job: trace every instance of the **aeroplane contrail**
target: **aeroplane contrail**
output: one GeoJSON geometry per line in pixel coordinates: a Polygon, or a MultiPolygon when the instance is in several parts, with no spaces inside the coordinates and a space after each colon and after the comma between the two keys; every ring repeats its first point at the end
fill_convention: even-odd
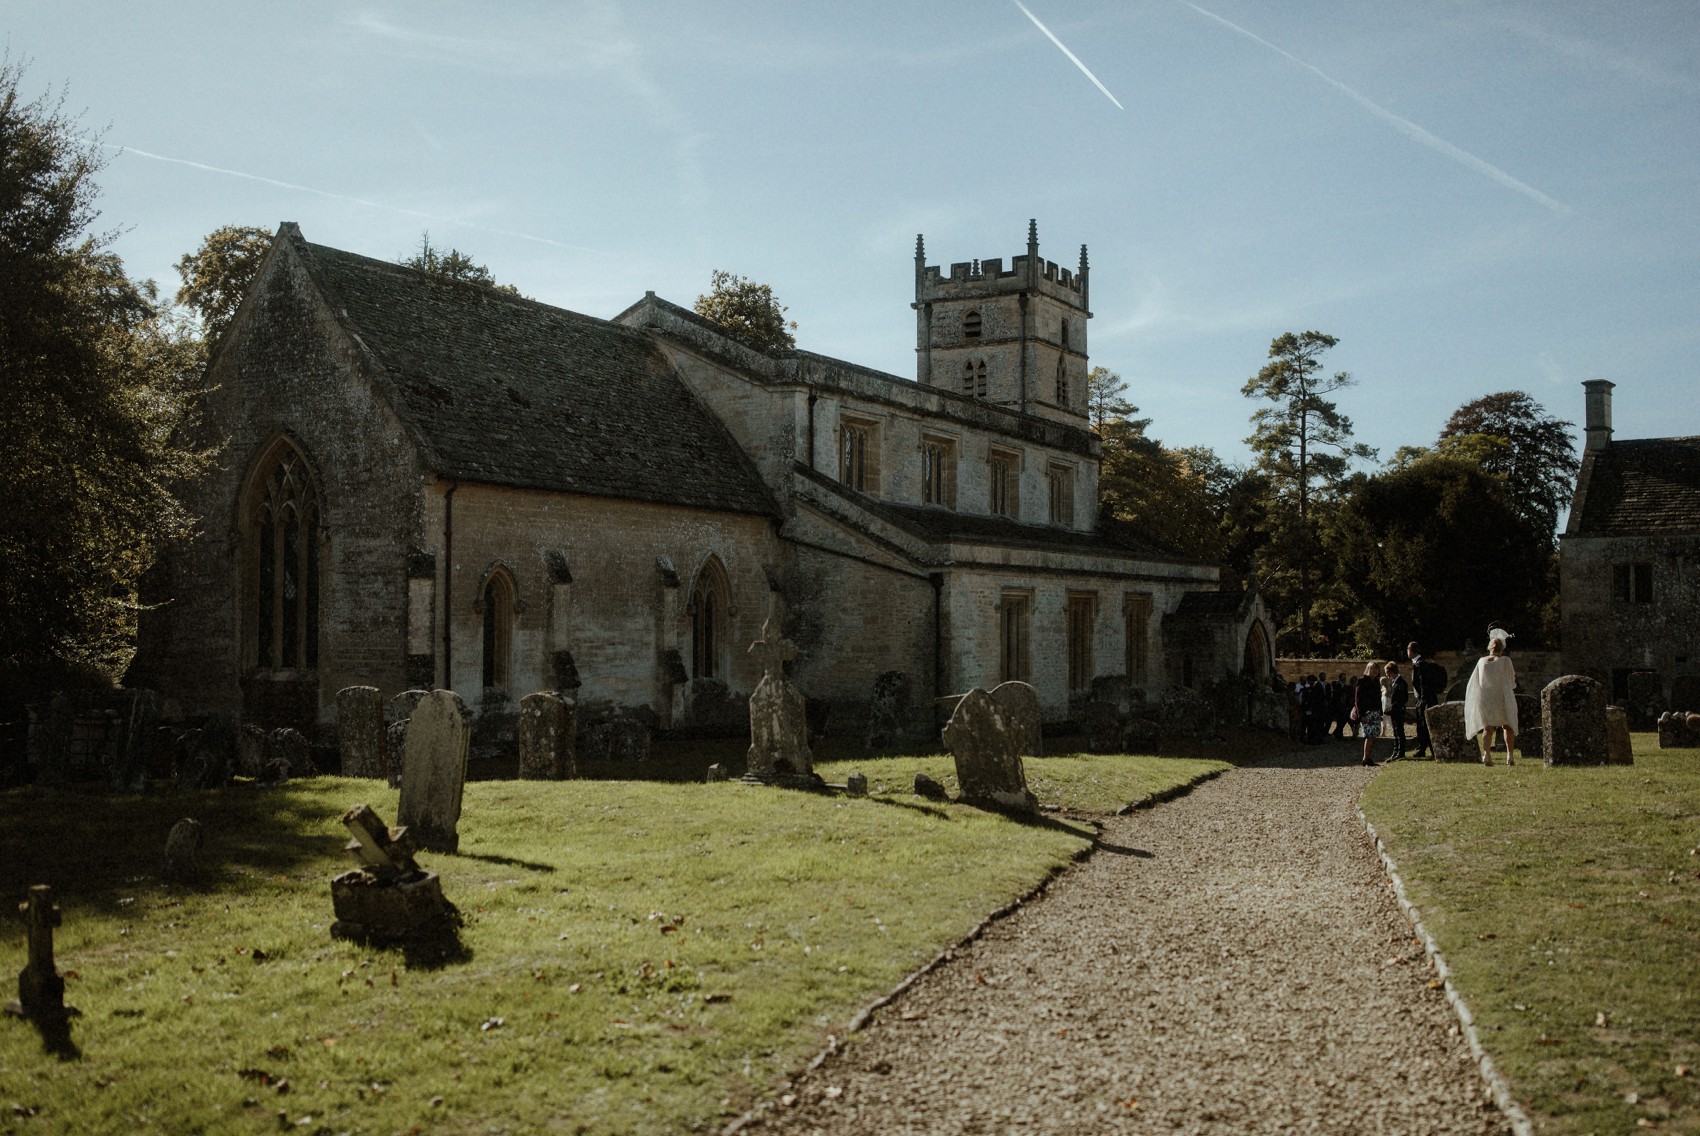
{"type": "Polygon", "coordinates": [[[1416,124],[1390,111],[1311,64],[1240,26],[1187,0],[1178,0],[1194,11],[1271,50],[1312,73],[1412,139],[1516,192],[1523,194],[1556,214],[1569,215],[1575,212],[1572,208],[1514,177],[1505,171],[1435,135],[1416,124]]]}
{"type": "Polygon", "coordinates": [[[444,216],[301,185],[259,175],[150,152],[133,147],[101,142],[102,146],[122,154],[130,154],[148,159],[262,183],[293,191],[305,193],[439,223],[457,225],[498,235],[539,243],[572,251],[590,252],[595,250],[529,234],[497,228],[458,218],[444,216]]]}
{"type": "Polygon", "coordinates": [[[1068,57],[1118,109],[1125,109],[1119,101],[1078,57],[1066,46],[1019,0],[1012,0],[1015,4],[1028,19],[1068,57]]]}

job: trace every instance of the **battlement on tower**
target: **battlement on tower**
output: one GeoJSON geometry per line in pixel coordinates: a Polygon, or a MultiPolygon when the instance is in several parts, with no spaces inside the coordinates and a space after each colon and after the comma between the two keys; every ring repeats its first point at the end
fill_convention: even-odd
{"type": "Polygon", "coordinates": [[[1027,291],[1046,294],[1072,307],[1086,309],[1088,302],[1088,266],[1085,245],[1081,247],[1079,268],[1073,270],[1039,256],[1036,223],[1030,222],[1027,253],[1012,256],[1007,270],[1001,257],[951,263],[947,271],[938,266],[925,264],[924,241],[918,235],[916,251],[916,303],[969,299],[1027,291]]]}

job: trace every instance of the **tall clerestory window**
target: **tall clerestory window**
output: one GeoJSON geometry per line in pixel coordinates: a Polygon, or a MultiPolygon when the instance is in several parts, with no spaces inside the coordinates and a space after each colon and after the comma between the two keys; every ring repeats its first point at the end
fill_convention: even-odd
{"type": "Polygon", "coordinates": [[[317,488],[311,470],[299,450],[286,440],[279,440],[256,464],[248,496],[244,547],[247,611],[245,622],[251,630],[248,664],[265,670],[314,669],[318,663],[320,523],[317,488]]]}

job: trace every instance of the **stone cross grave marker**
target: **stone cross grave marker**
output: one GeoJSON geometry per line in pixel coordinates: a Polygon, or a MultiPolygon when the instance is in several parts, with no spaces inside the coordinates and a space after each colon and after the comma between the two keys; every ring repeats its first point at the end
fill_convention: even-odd
{"type": "Polygon", "coordinates": [[[1016,724],[1012,724],[990,695],[981,688],[974,688],[961,698],[943,732],[943,741],[954,757],[961,800],[966,803],[1026,813],[1037,811],[1037,800],[1027,788],[1020,754],[1021,740],[1016,724]]]}
{"type": "Polygon", "coordinates": [[[61,924],[61,909],[52,902],[52,888],[48,885],[30,886],[28,902],[19,905],[19,912],[24,915],[28,929],[28,960],[18,979],[19,999],[4,1006],[8,1014],[41,1023],[60,1022],[79,1011],[63,1004],[64,981],[57,971],[54,957],[53,930],[61,924]]]}
{"type": "Polygon", "coordinates": [[[420,868],[414,858],[414,843],[406,826],[388,827],[370,806],[361,805],[349,810],[342,819],[352,838],[343,850],[359,860],[361,867],[333,878],[331,889],[336,920],[330,929],[334,938],[383,942],[450,932],[461,923],[458,910],[442,894],[438,875],[420,868]]]}
{"type": "Polygon", "coordinates": [[[807,745],[808,733],[805,697],[784,677],[783,664],[797,657],[796,645],[781,636],[771,616],[763,623],[762,638],[754,642],[748,650],[761,661],[765,674],[749,698],[751,744],[748,751],[746,779],[766,783],[778,780],[813,780],[812,755],[807,745]]]}
{"type": "Polygon", "coordinates": [[[398,821],[412,832],[420,848],[453,854],[458,848],[458,831],[470,738],[471,713],[458,695],[450,690],[434,690],[421,699],[412,713],[406,738],[405,775],[402,783],[398,821]]]}
{"type": "Polygon", "coordinates": [[[336,693],[336,710],[342,776],[379,778],[386,771],[385,751],[387,735],[384,719],[384,703],[378,687],[357,685],[344,688],[336,693]]]}

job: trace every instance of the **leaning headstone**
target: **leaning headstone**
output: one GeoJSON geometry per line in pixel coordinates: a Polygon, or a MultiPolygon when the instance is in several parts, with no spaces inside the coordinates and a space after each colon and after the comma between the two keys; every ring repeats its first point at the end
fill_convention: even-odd
{"type": "Polygon", "coordinates": [[[405,763],[406,775],[402,783],[398,821],[412,833],[419,848],[454,854],[458,848],[458,828],[470,741],[471,713],[456,693],[439,689],[425,696],[413,711],[407,733],[405,763]]]}
{"type": "Polygon", "coordinates": [[[165,879],[180,883],[192,881],[198,873],[197,856],[203,840],[202,824],[194,819],[186,817],[175,823],[169,832],[164,852],[162,874],[165,879]]]}
{"type": "Polygon", "coordinates": [[[942,801],[948,798],[947,792],[942,784],[924,772],[916,772],[913,783],[913,789],[916,794],[926,799],[942,801]]]}
{"type": "Polygon", "coordinates": [[[751,645],[750,650],[762,660],[764,674],[749,700],[751,743],[748,752],[745,780],[766,783],[797,780],[813,781],[812,756],[807,744],[808,732],[804,697],[783,675],[783,663],[796,657],[796,647],[787,639],[782,639],[771,617],[763,624],[763,637],[751,645]]]}
{"type": "Polygon", "coordinates": [[[1089,701],[1081,709],[1081,723],[1086,739],[1086,749],[1093,754],[1107,754],[1120,752],[1122,748],[1123,732],[1122,718],[1113,704],[1107,702],[1089,701]]]}
{"type": "Polygon", "coordinates": [[[900,745],[907,740],[906,735],[911,719],[912,681],[906,672],[893,670],[880,673],[874,681],[865,740],[866,749],[879,749],[900,745]]]}
{"type": "Polygon", "coordinates": [[[965,803],[1023,812],[1034,812],[1038,803],[1027,787],[1021,757],[1021,736],[987,691],[975,687],[961,699],[943,731],[944,744],[954,757],[959,788],[959,799],[965,803]]]}
{"type": "Polygon", "coordinates": [[[384,706],[380,691],[374,686],[358,685],[343,688],[336,694],[336,712],[342,776],[375,778],[382,776],[385,764],[384,755],[387,737],[384,721],[384,706]]]}
{"type": "Polygon", "coordinates": [[[1480,755],[1474,740],[1465,735],[1465,704],[1461,701],[1451,701],[1427,708],[1427,722],[1433,757],[1436,761],[1480,761],[1480,755]]]}
{"type": "Polygon", "coordinates": [[[575,707],[555,692],[532,693],[521,700],[519,726],[519,778],[524,779],[560,780],[575,777],[574,744],[576,734],[575,707]]]}
{"type": "Polygon", "coordinates": [[[1016,738],[1017,754],[1024,756],[1042,756],[1042,708],[1037,690],[1025,682],[1011,680],[1000,684],[990,691],[990,697],[1003,716],[1008,727],[1016,738]]]}
{"type": "Polygon", "coordinates": [[[333,937],[380,944],[452,934],[462,921],[457,908],[443,896],[437,874],[421,869],[413,857],[415,846],[406,826],[388,827],[370,807],[362,804],[345,814],[342,821],[353,837],[344,849],[359,860],[361,867],[332,878],[331,890],[336,920],[329,929],[333,937]]]}
{"type": "Polygon", "coordinates": [[[66,1017],[80,1013],[63,1002],[64,980],[57,972],[53,950],[53,929],[61,924],[61,910],[52,901],[52,888],[48,885],[30,886],[28,902],[18,905],[28,927],[28,960],[18,979],[18,999],[5,1005],[6,1013],[42,1024],[63,1023],[66,1017]]]}
{"type": "Polygon", "coordinates": [[[1633,764],[1633,752],[1628,713],[1625,707],[1609,705],[1606,708],[1606,733],[1608,764],[1627,765],[1633,764]]]}
{"type": "Polygon", "coordinates": [[[1671,688],[1670,709],[1674,712],[1685,713],[1700,712],[1700,676],[1692,675],[1680,675],[1672,677],[1671,688]]]}
{"type": "Polygon", "coordinates": [[[1609,757],[1606,734],[1606,693],[1601,683],[1582,675],[1566,675],[1552,681],[1542,691],[1542,725],[1546,766],[1595,765],[1608,763],[1609,757]]]}

